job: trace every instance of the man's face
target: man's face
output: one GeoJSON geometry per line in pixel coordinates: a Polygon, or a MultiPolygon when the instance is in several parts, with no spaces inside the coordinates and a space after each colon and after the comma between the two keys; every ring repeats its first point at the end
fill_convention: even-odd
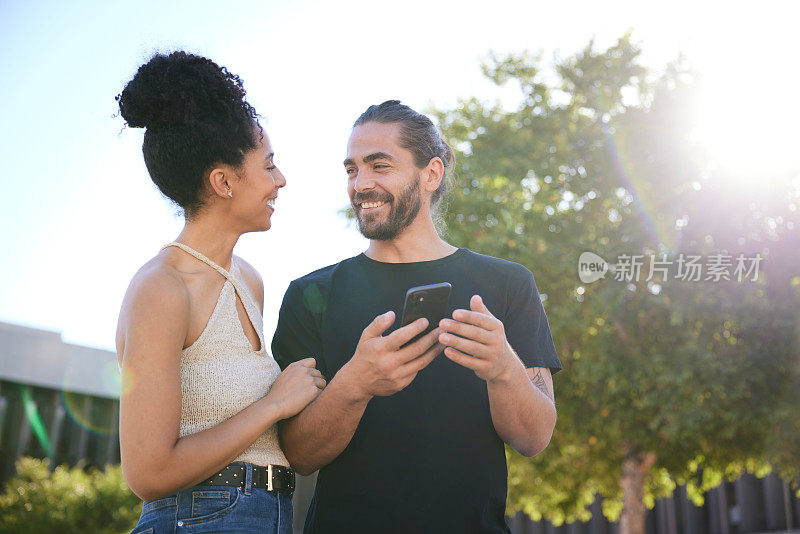
{"type": "Polygon", "coordinates": [[[396,123],[388,124],[370,122],[354,128],[348,143],[347,158],[344,163],[348,179],[348,191],[360,231],[366,238],[385,241],[394,239],[416,219],[422,205],[420,169],[416,167],[412,153],[398,144],[400,125],[396,123]]]}

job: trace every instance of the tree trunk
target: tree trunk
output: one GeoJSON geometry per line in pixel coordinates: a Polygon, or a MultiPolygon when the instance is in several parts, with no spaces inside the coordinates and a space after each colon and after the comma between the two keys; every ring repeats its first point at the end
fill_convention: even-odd
{"type": "Polygon", "coordinates": [[[622,467],[621,487],[623,492],[623,508],[620,520],[619,534],[645,534],[645,528],[644,483],[649,469],[657,459],[654,453],[642,453],[629,443],[626,447],[626,452],[622,467]]]}

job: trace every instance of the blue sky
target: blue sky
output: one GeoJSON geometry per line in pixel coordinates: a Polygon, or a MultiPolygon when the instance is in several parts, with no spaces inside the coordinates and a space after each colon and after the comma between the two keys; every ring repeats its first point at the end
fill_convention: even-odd
{"type": "Polygon", "coordinates": [[[347,202],[342,161],[351,123],[368,105],[395,97],[416,108],[454,106],[458,99],[474,96],[514,103],[516,87],[496,88],[482,78],[479,65],[490,51],[544,50],[545,58],[573,53],[594,37],[599,47],[608,46],[629,29],[644,48],[644,62],[656,69],[683,51],[708,77],[703,136],[734,164],[747,166],[747,149],[772,150],[776,165],[791,166],[798,162],[790,132],[780,125],[800,123],[797,110],[778,106],[797,90],[797,73],[785,71],[800,41],[781,2],[762,2],[748,10],[713,2],[675,2],[654,7],[643,2],[514,2],[498,0],[488,3],[411,1],[406,3],[344,2],[225,2],[0,2],[0,160],[3,166],[0,205],[0,279],[0,320],[61,331],[68,341],[111,349],[119,305],[132,274],[180,231],[182,220],[151,184],[141,158],[142,130],[124,129],[113,98],[152,52],[182,48],[211,58],[243,77],[249,100],[263,116],[288,186],[281,193],[270,232],[243,236],[235,252],[258,267],[266,283],[265,334],[270,337],[282,294],[291,279],[364,250],[366,243],[339,213],[347,202]]]}

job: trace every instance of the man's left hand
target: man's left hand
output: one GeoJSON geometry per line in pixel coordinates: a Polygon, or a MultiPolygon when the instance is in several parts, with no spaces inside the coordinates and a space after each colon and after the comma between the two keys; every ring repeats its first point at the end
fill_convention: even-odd
{"type": "Polygon", "coordinates": [[[495,317],[488,309],[480,296],[474,295],[470,301],[470,310],[458,309],[453,312],[452,319],[443,319],[439,324],[442,331],[439,337],[439,342],[446,347],[444,353],[447,358],[474,371],[479,378],[488,381],[495,381],[507,379],[515,367],[524,367],[507,340],[502,322],[495,317]]]}

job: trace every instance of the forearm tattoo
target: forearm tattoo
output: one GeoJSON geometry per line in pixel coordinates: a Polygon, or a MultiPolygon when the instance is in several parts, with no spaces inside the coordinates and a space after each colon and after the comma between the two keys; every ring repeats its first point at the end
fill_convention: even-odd
{"type": "Polygon", "coordinates": [[[538,369],[531,379],[534,385],[547,396],[550,400],[554,402],[554,399],[552,394],[549,390],[545,381],[543,377],[541,369],[538,369]]]}

